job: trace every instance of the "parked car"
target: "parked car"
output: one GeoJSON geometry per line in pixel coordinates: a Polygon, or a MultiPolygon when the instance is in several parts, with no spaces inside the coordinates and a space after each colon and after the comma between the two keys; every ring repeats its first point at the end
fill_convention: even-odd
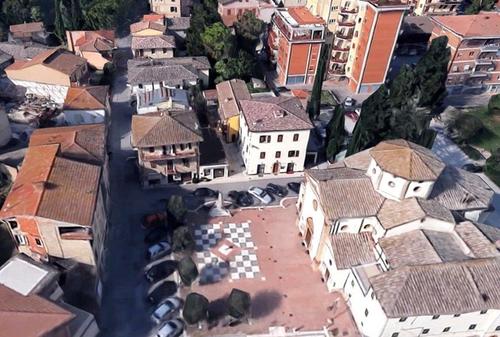
{"type": "Polygon", "coordinates": [[[155,244],[154,244],[147,249],[147,256],[149,260],[153,260],[161,256],[166,255],[171,253],[171,247],[169,243],[165,241],[161,241],[155,244]]]}
{"type": "Polygon", "coordinates": [[[291,182],[287,184],[288,189],[289,189],[294,192],[298,194],[300,190],[300,183],[295,182],[291,182]]]}
{"type": "Polygon", "coordinates": [[[353,107],[355,104],[355,100],[351,97],[347,97],[344,102],[344,106],[349,107],[353,107]]]}
{"type": "Polygon", "coordinates": [[[475,173],[479,173],[483,171],[483,167],[480,166],[475,164],[470,163],[462,166],[462,170],[463,169],[469,172],[475,173]]]}
{"type": "Polygon", "coordinates": [[[152,244],[156,243],[160,241],[164,241],[166,240],[168,236],[168,232],[166,228],[164,227],[156,227],[148,232],[145,237],[144,241],[148,244],[152,244]]]}
{"type": "Polygon", "coordinates": [[[153,228],[164,225],[166,221],[167,217],[167,213],[165,212],[158,212],[160,213],[156,213],[145,215],[143,218],[142,226],[144,229],[148,229],[153,228]]]}
{"type": "Polygon", "coordinates": [[[157,282],[171,275],[177,268],[177,261],[173,260],[167,260],[156,264],[145,270],[145,275],[146,279],[151,283],[157,282]]]}
{"type": "Polygon", "coordinates": [[[288,192],[287,188],[283,186],[272,183],[268,183],[266,188],[266,192],[267,191],[271,193],[280,197],[284,197],[287,196],[288,192]]]}
{"type": "Polygon", "coordinates": [[[194,196],[202,198],[213,198],[217,197],[218,193],[218,192],[211,189],[209,188],[203,187],[195,190],[193,193],[194,196]]]}
{"type": "Polygon", "coordinates": [[[176,311],[180,308],[182,303],[180,299],[176,297],[169,297],[159,303],[153,311],[151,318],[155,323],[159,323],[167,319],[176,311]]]}
{"type": "Polygon", "coordinates": [[[268,204],[273,201],[273,197],[272,199],[271,195],[261,188],[252,186],[248,189],[248,193],[260,200],[263,204],[268,204]]]}
{"type": "Polygon", "coordinates": [[[162,324],[159,329],[155,335],[155,337],[175,337],[180,336],[183,331],[184,327],[184,324],[182,320],[178,319],[173,319],[162,324]]]}
{"type": "Polygon", "coordinates": [[[159,303],[163,300],[174,295],[176,293],[177,289],[177,285],[174,281],[164,281],[158,285],[154,285],[153,289],[148,292],[147,299],[150,303],[154,304],[158,304],[159,303]]]}
{"type": "Polygon", "coordinates": [[[228,192],[228,197],[232,199],[233,200],[237,200],[238,196],[239,197],[240,194],[241,193],[235,190],[232,190],[228,192]]]}
{"type": "Polygon", "coordinates": [[[236,203],[237,205],[242,207],[246,207],[250,206],[254,204],[254,200],[251,194],[245,191],[238,193],[238,198],[237,196],[236,203]]]}

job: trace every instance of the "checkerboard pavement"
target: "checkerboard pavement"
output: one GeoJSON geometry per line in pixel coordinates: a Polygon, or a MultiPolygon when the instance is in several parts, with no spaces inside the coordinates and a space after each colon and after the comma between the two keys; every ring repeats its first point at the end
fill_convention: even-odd
{"type": "Polygon", "coordinates": [[[255,251],[255,246],[253,242],[249,222],[242,223],[216,224],[208,224],[200,225],[194,231],[194,236],[196,244],[196,250],[195,257],[198,268],[200,271],[200,283],[203,284],[218,282],[228,275],[231,280],[246,278],[255,278],[260,277],[260,269],[255,251]],[[221,239],[226,239],[232,242],[240,248],[240,252],[229,261],[225,261],[214,254],[210,251],[221,239]]]}

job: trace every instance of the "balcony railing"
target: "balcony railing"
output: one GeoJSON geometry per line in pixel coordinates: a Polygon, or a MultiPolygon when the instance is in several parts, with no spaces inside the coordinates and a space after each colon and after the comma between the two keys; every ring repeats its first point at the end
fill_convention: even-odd
{"type": "Polygon", "coordinates": [[[347,62],[347,59],[332,57],[331,60],[332,64],[333,63],[343,64],[347,62]]]}
{"type": "Polygon", "coordinates": [[[350,49],[349,47],[344,47],[340,45],[334,45],[336,44],[332,45],[332,50],[344,52],[347,51],[351,50],[350,49]]]}
{"type": "Polygon", "coordinates": [[[336,76],[344,76],[345,74],[345,69],[341,68],[333,68],[335,69],[330,69],[328,70],[329,74],[336,76]]]}
{"type": "Polygon", "coordinates": [[[498,52],[500,47],[499,45],[486,45],[481,48],[481,52],[498,52]]]}
{"type": "Polygon", "coordinates": [[[359,9],[355,8],[342,7],[340,11],[343,14],[357,14],[359,9]]]}
{"type": "Polygon", "coordinates": [[[191,157],[195,155],[196,155],[196,151],[193,149],[189,150],[176,151],[175,153],[171,153],[151,152],[152,153],[146,152],[142,152],[141,155],[141,159],[144,161],[160,160],[179,159],[191,157]]]}
{"type": "Polygon", "coordinates": [[[353,27],[355,26],[355,22],[354,21],[346,20],[341,20],[343,21],[338,21],[338,26],[349,27],[353,27]]]}
{"type": "Polygon", "coordinates": [[[487,72],[483,71],[476,71],[474,72],[469,75],[471,79],[472,78],[486,78],[490,75],[487,72]]]}
{"type": "Polygon", "coordinates": [[[345,33],[340,31],[337,31],[335,34],[336,37],[340,39],[347,40],[351,40],[353,36],[353,31],[345,33]]]}

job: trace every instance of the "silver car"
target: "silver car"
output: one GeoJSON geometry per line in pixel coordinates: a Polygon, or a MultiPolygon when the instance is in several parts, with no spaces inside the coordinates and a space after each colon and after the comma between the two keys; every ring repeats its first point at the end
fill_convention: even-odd
{"type": "Polygon", "coordinates": [[[176,297],[169,297],[156,306],[151,316],[151,318],[155,323],[159,323],[168,319],[171,314],[178,310],[181,306],[181,300],[176,297]]]}
{"type": "Polygon", "coordinates": [[[182,320],[178,319],[174,319],[166,322],[161,325],[157,332],[154,336],[157,337],[175,337],[179,336],[182,332],[184,328],[184,324],[182,320]]]}
{"type": "Polygon", "coordinates": [[[264,190],[262,188],[251,186],[248,190],[249,193],[253,196],[260,200],[263,204],[268,204],[273,201],[272,197],[264,190]]]}

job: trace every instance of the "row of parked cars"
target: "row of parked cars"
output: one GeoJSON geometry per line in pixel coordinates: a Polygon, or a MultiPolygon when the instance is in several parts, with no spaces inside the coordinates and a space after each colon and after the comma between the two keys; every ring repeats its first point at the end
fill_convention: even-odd
{"type": "MultiPolygon", "coordinates": [[[[257,199],[262,204],[269,204],[276,200],[276,198],[282,198],[288,195],[289,190],[298,193],[300,188],[300,183],[295,182],[291,182],[284,186],[272,183],[267,184],[265,188],[253,186],[245,191],[239,191],[233,190],[228,193],[228,197],[232,200],[235,205],[242,207],[247,207],[253,205],[257,199]]],[[[193,195],[199,198],[217,198],[218,192],[208,188],[204,187],[196,189],[193,193],[193,195]]]]}
{"type": "Polygon", "coordinates": [[[169,259],[165,260],[161,259],[173,253],[166,224],[167,214],[163,212],[154,214],[146,215],[143,220],[142,226],[146,233],[144,239],[147,245],[146,256],[148,263],[144,271],[144,276],[149,285],[146,299],[153,307],[150,317],[157,326],[153,335],[155,337],[176,337],[181,335],[184,329],[184,323],[181,318],[176,317],[181,310],[183,305],[183,301],[175,295],[177,291],[177,283],[168,279],[177,269],[177,261],[169,259]]]}

